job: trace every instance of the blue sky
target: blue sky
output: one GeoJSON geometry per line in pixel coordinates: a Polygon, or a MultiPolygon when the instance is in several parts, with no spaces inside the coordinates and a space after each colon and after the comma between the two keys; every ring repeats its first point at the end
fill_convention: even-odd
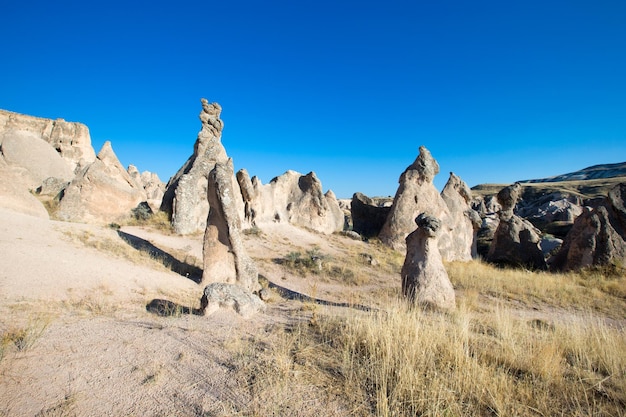
{"type": "Polygon", "coordinates": [[[315,170],[325,189],[333,189],[338,197],[351,197],[357,190],[371,196],[394,195],[399,175],[416,158],[420,144],[427,147],[442,167],[434,185],[441,189],[452,170],[471,186],[481,183],[509,183],[517,180],[551,176],[598,164],[626,161],[626,1],[604,1],[367,1],[150,1],[4,2],[0,16],[0,36],[4,39],[0,64],[0,108],[23,113],[86,123],[96,152],[109,139],[122,163],[158,173],[165,182],[190,156],[199,128],[200,97],[220,103],[225,126],[222,141],[237,168],[245,168],[265,183],[289,169],[305,173],[315,170]]]}

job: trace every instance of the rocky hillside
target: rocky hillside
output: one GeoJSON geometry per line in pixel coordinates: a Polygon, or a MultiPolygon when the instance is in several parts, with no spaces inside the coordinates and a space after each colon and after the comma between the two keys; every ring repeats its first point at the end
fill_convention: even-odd
{"type": "Polygon", "coordinates": [[[586,180],[607,179],[626,176],[626,162],[621,163],[596,165],[574,172],[555,176],[541,179],[535,179],[531,180],[519,181],[525,183],[542,183],[551,182],[574,181],[586,180]]]}

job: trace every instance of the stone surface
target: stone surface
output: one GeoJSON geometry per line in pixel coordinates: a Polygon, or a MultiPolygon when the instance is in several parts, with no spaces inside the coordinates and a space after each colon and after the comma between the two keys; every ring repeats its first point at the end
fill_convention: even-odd
{"type": "Polygon", "coordinates": [[[25,169],[18,167],[12,167],[7,164],[0,154],[0,207],[32,216],[42,218],[49,219],[48,213],[40,201],[29,192],[29,182],[24,178],[28,175],[25,169]]]}
{"type": "Polygon", "coordinates": [[[251,206],[256,209],[255,222],[260,225],[270,222],[283,222],[301,227],[305,227],[318,232],[328,234],[343,230],[344,222],[344,215],[334,194],[330,190],[324,195],[322,191],[322,184],[313,171],[305,175],[291,170],[271,180],[269,184],[263,185],[256,176],[251,180],[256,200],[251,201],[251,206]]]}
{"type": "Polygon", "coordinates": [[[455,309],[455,293],[443,264],[437,241],[437,237],[441,229],[441,221],[435,217],[422,213],[416,219],[417,229],[406,237],[407,253],[401,272],[403,295],[411,302],[423,307],[441,310],[450,310],[455,309]]]}
{"type": "Polygon", "coordinates": [[[111,143],[107,141],[99,152],[95,161],[79,172],[73,180],[65,190],[59,204],[57,215],[61,220],[68,221],[102,223],[120,221],[130,216],[131,210],[147,199],[143,187],[132,178],[120,163],[112,148],[111,143]]]}
{"type": "Polygon", "coordinates": [[[619,265],[626,265],[626,210],[625,206],[626,192],[626,183],[622,183],[613,188],[599,206],[593,209],[587,209],[576,220],[572,228],[566,237],[558,253],[549,260],[550,266],[557,270],[577,270],[585,267],[614,264],[619,265]]]}
{"type": "Polygon", "coordinates": [[[231,309],[245,318],[249,318],[258,313],[264,311],[266,307],[262,300],[257,296],[247,291],[243,288],[237,285],[224,283],[211,283],[205,287],[201,301],[201,310],[204,315],[210,315],[220,309],[231,309]]]}
{"type": "Polygon", "coordinates": [[[69,166],[71,171],[75,171],[77,167],[83,167],[94,161],[96,157],[95,152],[91,144],[91,140],[88,128],[84,124],[71,122],[67,122],[62,119],[55,120],[20,114],[3,110],[0,110],[0,137],[4,136],[6,132],[19,132],[22,134],[39,138],[46,142],[66,161],[69,166]]]}
{"type": "MultiPolygon", "coordinates": [[[[202,109],[199,116],[201,123],[201,128],[196,140],[193,153],[177,173],[169,180],[162,200],[161,209],[171,215],[171,220],[174,231],[179,234],[189,234],[201,231],[206,228],[206,222],[209,211],[209,204],[206,198],[207,190],[208,175],[218,162],[225,163],[228,159],[226,151],[221,142],[223,123],[220,118],[221,106],[216,103],[210,103],[205,99],[201,99],[202,109]]],[[[235,203],[243,216],[243,201],[240,196],[235,203]]],[[[240,194],[239,187],[234,187],[233,192],[240,194]]],[[[235,183],[234,174],[231,182],[235,183]]]]}
{"type": "MultiPolygon", "coordinates": [[[[439,171],[439,166],[426,148],[422,146],[419,150],[419,154],[414,163],[405,170],[400,177],[399,184],[390,213],[379,235],[382,242],[396,250],[402,251],[406,249],[405,239],[415,228],[414,220],[419,214],[427,212],[439,219],[445,219],[449,216],[448,208],[432,182],[434,177],[439,171]]],[[[443,229],[447,226],[443,220],[443,229]]],[[[439,233],[446,234],[443,230],[439,233]]]]}
{"type": "Polygon", "coordinates": [[[241,193],[244,204],[244,220],[248,225],[252,226],[256,224],[255,220],[257,215],[261,210],[259,206],[260,202],[260,192],[259,188],[254,186],[246,169],[242,169],[237,172],[236,177],[241,193]]]}
{"type": "Polygon", "coordinates": [[[472,250],[472,245],[467,238],[462,239],[456,234],[464,234],[463,230],[454,228],[455,222],[446,203],[432,182],[434,177],[439,171],[439,166],[426,148],[422,146],[415,162],[406,169],[400,177],[399,184],[390,212],[379,236],[382,242],[396,250],[402,251],[406,250],[405,237],[415,229],[414,220],[420,213],[428,213],[441,221],[438,241],[442,258],[448,260],[467,259],[472,250]]]}
{"type": "Polygon", "coordinates": [[[352,230],[367,238],[375,237],[379,234],[391,210],[391,207],[382,207],[376,204],[374,200],[359,192],[353,194],[353,197],[350,206],[352,221],[352,230]]]}
{"type": "Polygon", "coordinates": [[[482,222],[478,213],[473,210],[470,203],[472,199],[471,190],[461,178],[451,172],[449,179],[441,193],[441,195],[449,211],[449,216],[447,221],[447,225],[451,231],[449,235],[444,235],[440,238],[439,247],[441,252],[446,254],[445,259],[449,261],[467,261],[477,256],[477,232],[480,227],[482,222]]]}
{"type": "Polygon", "coordinates": [[[240,198],[240,194],[235,194],[232,180],[234,176],[233,172],[232,159],[224,163],[217,162],[208,177],[208,198],[210,209],[205,233],[203,250],[204,266],[202,283],[217,282],[236,284],[250,292],[256,291],[260,288],[257,269],[251,258],[247,255],[240,235],[241,227],[241,219],[235,204],[235,199],[240,198]]]}
{"type": "Polygon", "coordinates": [[[9,130],[4,132],[0,146],[0,150],[4,158],[8,165],[24,168],[27,174],[25,178],[28,182],[31,189],[38,187],[46,178],[53,177],[61,180],[70,181],[74,175],[73,169],[68,161],[62,158],[60,154],[48,143],[34,133],[26,131],[21,131],[9,130]]]}
{"type": "Polygon", "coordinates": [[[540,232],[529,222],[514,214],[514,208],[520,196],[521,187],[518,182],[501,190],[498,194],[498,201],[502,208],[499,213],[499,223],[490,246],[487,256],[487,261],[497,264],[519,266],[535,269],[546,269],[545,259],[540,245],[541,241],[540,232]]]}

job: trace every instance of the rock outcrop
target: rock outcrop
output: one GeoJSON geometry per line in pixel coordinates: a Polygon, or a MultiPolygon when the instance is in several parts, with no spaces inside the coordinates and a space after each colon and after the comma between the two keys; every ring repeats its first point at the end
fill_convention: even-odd
{"type": "Polygon", "coordinates": [[[128,217],[133,209],[140,203],[146,200],[146,195],[143,187],[132,178],[120,163],[112,148],[111,143],[107,141],[99,152],[95,161],[79,172],[69,185],[64,191],[58,207],[57,216],[62,220],[84,222],[112,222],[121,220],[128,217]]]}
{"type": "Polygon", "coordinates": [[[400,177],[399,184],[390,212],[379,236],[382,242],[396,250],[405,251],[405,237],[415,229],[413,220],[421,213],[429,213],[441,221],[438,241],[441,255],[446,260],[470,259],[472,243],[467,238],[463,239],[459,238],[458,233],[467,234],[464,230],[454,230],[455,222],[445,201],[433,184],[433,179],[439,171],[439,166],[428,150],[422,146],[419,154],[414,163],[407,168],[400,177]]]}
{"type": "Polygon", "coordinates": [[[263,185],[257,177],[251,178],[252,190],[244,192],[253,199],[247,201],[248,206],[254,213],[254,220],[256,224],[272,222],[283,222],[301,227],[305,227],[318,232],[328,234],[342,230],[344,225],[344,215],[334,194],[329,190],[325,195],[322,190],[322,184],[314,172],[304,175],[291,170],[271,180],[269,184],[263,185]]]}
{"type": "Polygon", "coordinates": [[[210,207],[204,239],[203,255],[204,259],[203,283],[213,283],[218,282],[238,285],[248,291],[252,292],[259,290],[258,272],[253,261],[247,254],[243,245],[240,233],[241,229],[241,220],[234,199],[241,198],[239,194],[235,193],[232,181],[233,175],[232,159],[224,163],[217,162],[209,174],[208,183],[208,199],[210,207]]]}
{"type": "MultiPolygon", "coordinates": [[[[379,236],[382,242],[396,250],[402,251],[406,249],[405,239],[415,228],[414,220],[419,214],[427,212],[443,221],[442,228],[446,227],[445,220],[449,215],[448,208],[432,182],[435,176],[439,171],[439,165],[424,146],[420,146],[419,154],[415,161],[400,176],[398,189],[395,195],[393,205],[379,236]]],[[[442,230],[440,233],[445,234],[442,230]]]]}
{"type": "Polygon", "coordinates": [[[18,167],[10,167],[0,155],[0,207],[32,216],[46,219],[49,218],[48,213],[40,201],[34,196],[29,191],[31,184],[24,179],[28,174],[25,169],[18,167]]]}
{"type": "Polygon", "coordinates": [[[148,203],[153,207],[156,208],[160,207],[165,191],[165,184],[162,182],[157,174],[147,171],[140,173],[136,167],[130,164],[127,171],[136,183],[140,184],[145,191],[148,203]]]}
{"type": "Polygon", "coordinates": [[[449,210],[448,226],[453,233],[444,236],[439,245],[440,251],[446,254],[446,260],[451,261],[457,260],[462,261],[468,261],[477,256],[477,234],[482,222],[478,213],[471,208],[472,197],[470,188],[467,185],[460,177],[451,172],[449,179],[441,193],[441,196],[449,210]]]}
{"type": "Polygon", "coordinates": [[[514,214],[514,208],[520,197],[522,188],[518,182],[513,185],[503,188],[497,195],[498,201],[502,208],[499,213],[499,222],[487,255],[487,261],[497,264],[528,267],[534,269],[546,269],[545,259],[540,245],[541,241],[540,232],[528,221],[514,214]]]}
{"type": "Polygon", "coordinates": [[[566,237],[558,253],[549,260],[550,266],[557,270],[577,270],[585,267],[614,264],[621,265],[626,265],[626,183],[622,183],[613,188],[599,206],[594,209],[587,209],[576,219],[572,228],[566,237]]]}
{"type": "Polygon", "coordinates": [[[423,307],[441,310],[451,310],[455,308],[455,293],[443,264],[437,241],[437,237],[441,227],[441,221],[435,217],[422,213],[415,220],[418,228],[406,237],[407,254],[401,271],[403,295],[411,302],[423,307]]]}
{"type": "Polygon", "coordinates": [[[380,206],[376,204],[374,200],[359,192],[353,194],[350,207],[352,222],[352,230],[367,238],[378,236],[391,210],[391,206],[380,206]]]}
{"type": "Polygon", "coordinates": [[[48,178],[55,178],[69,182],[74,176],[73,168],[69,162],[62,158],[60,154],[48,143],[43,140],[34,133],[21,131],[10,131],[5,132],[3,137],[0,140],[0,150],[7,164],[11,166],[24,168],[26,176],[23,178],[28,181],[30,188],[34,189],[40,185],[48,178]]]}
{"type": "Polygon", "coordinates": [[[11,136],[17,133],[27,137],[36,137],[48,143],[67,163],[72,172],[78,168],[83,167],[95,160],[96,156],[92,146],[88,128],[84,124],[71,122],[67,122],[62,119],[55,120],[20,114],[3,110],[0,110],[0,136],[11,136]]]}
{"type": "MultiPolygon", "coordinates": [[[[210,103],[205,99],[201,99],[202,109],[199,116],[202,126],[194,146],[193,154],[169,181],[166,187],[161,206],[161,210],[171,214],[171,220],[174,231],[179,234],[191,234],[205,229],[209,206],[206,198],[207,192],[208,175],[218,162],[226,163],[228,159],[226,151],[221,142],[223,123],[220,118],[221,108],[218,103],[210,103]]],[[[237,205],[243,215],[243,204],[242,199],[238,198],[237,205]]],[[[240,195],[238,186],[232,190],[240,195]]],[[[235,182],[234,175],[232,181],[235,182]]]]}

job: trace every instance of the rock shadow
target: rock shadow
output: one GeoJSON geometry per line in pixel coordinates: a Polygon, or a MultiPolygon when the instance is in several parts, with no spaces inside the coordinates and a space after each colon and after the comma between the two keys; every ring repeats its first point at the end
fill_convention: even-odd
{"type": "Polygon", "coordinates": [[[305,302],[328,306],[348,308],[352,308],[368,312],[377,310],[367,306],[349,303],[335,302],[311,297],[305,294],[300,293],[281,286],[272,282],[265,277],[261,276],[259,277],[267,282],[268,288],[272,289],[279,293],[285,299],[305,302]]]}
{"type": "Polygon", "coordinates": [[[151,313],[155,314],[162,317],[168,317],[179,316],[184,314],[197,315],[202,315],[204,314],[202,309],[193,308],[181,305],[168,300],[160,299],[154,299],[146,305],[146,310],[151,313]]]}
{"type": "Polygon", "coordinates": [[[170,254],[155,246],[149,241],[119,230],[117,232],[120,237],[131,246],[139,251],[147,253],[153,258],[174,272],[189,279],[198,284],[201,282],[203,273],[202,269],[198,267],[179,260],[170,254]]]}

